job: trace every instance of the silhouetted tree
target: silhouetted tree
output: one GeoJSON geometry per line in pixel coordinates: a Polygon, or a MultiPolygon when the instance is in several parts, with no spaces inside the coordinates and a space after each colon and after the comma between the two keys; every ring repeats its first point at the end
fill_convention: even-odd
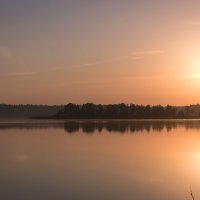
{"type": "Polygon", "coordinates": [[[80,116],[80,111],[79,106],[75,104],[70,103],[68,104],[64,107],[64,113],[66,117],[67,118],[71,118],[71,119],[75,118],[79,118],[80,116]]]}
{"type": "Polygon", "coordinates": [[[96,108],[95,104],[91,103],[85,103],[87,104],[83,104],[81,107],[81,114],[82,118],[86,118],[88,119],[97,117],[96,116],[96,108]]]}
{"type": "Polygon", "coordinates": [[[185,115],[183,111],[182,110],[177,113],[177,118],[182,119],[186,118],[185,117],[185,115]]]}
{"type": "Polygon", "coordinates": [[[175,107],[174,107],[167,105],[165,109],[165,117],[168,118],[174,118],[176,115],[176,111],[175,107]]]}
{"type": "Polygon", "coordinates": [[[100,104],[96,106],[96,118],[100,118],[98,119],[103,118],[104,118],[104,107],[100,104]]]}
{"type": "Polygon", "coordinates": [[[186,106],[185,109],[185,116],[186,118],[190,118],[192,113],[193,113],[193,111],[191,107],[190,106],[186,106]]]}
{"type": "MultiPolygon", "coordinates": [[[[166,107],[159,105],[152,106],[148,105],[145,106],[141,105],[130,104],[130,105],[122,103],[120,104],[114,104],[102,105],[100,104],[96,105],[92,103],[87,103],[82,105],[78,105],[70,103],[64,107],[64,112],[60,112],[59,116],[65,118],[78,118],[89,119],[98,118],[96,119],[102,118],[121,119],[119,118],[126,119],[146,119],[144,118],[153,119],[160,119],[167,118],[165,119],[178,118],[194,118],[193,110],[194,109],[190,106],[183,107],[179,110],[174,106],[167,105],[166,107]]],[[[198,112],[195,117],[199,117],[198,112]]],[[[200,106],[198,105],[199,110],[200,110],[200,106]]]]}

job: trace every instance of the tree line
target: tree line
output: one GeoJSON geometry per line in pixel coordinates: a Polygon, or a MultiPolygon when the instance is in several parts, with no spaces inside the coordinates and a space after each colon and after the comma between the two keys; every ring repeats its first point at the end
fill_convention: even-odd
{"type": "Polygon", "coordinates": [[[0,118],[29,118],[33,117],[38,116],[42,117],[55,115],[58,111],[63,109],[63,106],[53,105],[34,105],[30,104],[24,105],[14,105],[4,104],[0,104],[0,118]]]}
{"type": "Polygon", "coordinates": [[[194,118],[200,118],[200,105],[194,105],[178,107],[179,106],[169,106],[171,105],[166,106],[156,105],[152,106],[148,105],[124,104],[125,103],[115,104],[110,104],[104,105],[100,104],[86,103],[81,105],[77,104],[69,103],[66,105],[29,105],[31,104],[23,105],[16,105],[0,104],[0,118],[9,117],[32,117],[41,118],[76,119],[154,119],[158,118],[162,119],[166,118],[167,119],[173,119],[177,118],[181,119],[194,118]]]}
{"type": "Polygon", "coordinates": [[[106,105],[89,103],[83,104],[81,105],[70,103],[66,105],[65,105],[63,109],[58,112],[54,117],[56,118],[73,119],[173,119],[177,118],[181,119],[188,118],[198,118],[200,117],[200,113],[196,114],[194,114],[194,109],[190,106],[181,107],[181,108],[174,106],[167,105],[167,106],[156,105],[154,106],[146,105],[145,107],[144,105],[126,104],[122,103],[118,104],[110,104],[106,105]]]}

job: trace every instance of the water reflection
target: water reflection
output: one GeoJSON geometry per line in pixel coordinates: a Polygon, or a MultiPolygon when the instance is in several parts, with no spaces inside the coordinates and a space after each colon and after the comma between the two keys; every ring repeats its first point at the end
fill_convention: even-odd
{"type": "Polygon", "coordinates": [[[64,123],[64,130],[69,133],[73,133],[79,131],[81,131],[85,133],[94,133],[95,131],[100,132],[104,131],[105,130],[109,132],[127,133],[128,132],[132,133],[143,132],[149,132],[154,131],[160,132],[164,130],[168,131],[169,132],[178,127],[183,127],[186,129],[200,129],[200,121],[198,120],[190,120],[178,121],[180,120],[172,121],[168,121],[164,120],[160,121],[145,121],[141,120],[139,121],[69,121],[64,123]]]}
{"type": "Polygon", "coordinates": [[[134,199],[141,200],[166,200],[189,199],[188,189],[190,184],[196,196],[200,198],[199,183],[200,175],[199,171],[200,165],[200,120],[86,120],[72,121],[46,120],[14,120],[10,121],[2,120],[0,123],[0,145],[1,149],[0,154],[0,189],[1,187],[0,199],[5,200],[11,200],[15,199],[26,200],[44,199],[53,200],[57,199],[62,200],[70,199],[83,200],[93,199],[96,200],[130,200],[134,199]],[[168,131],[171,134],[164,134],[168,131]],[[93,134],[91,138],[89,134],[93,134]]]}
{"type": "Polygon", "coordinates": [[[23,120],[25,121],[0,122],[0,130],[13,129],[51,129],[64,129],[64,131],[70,134],[75,133],[80,131],[84,133],[91,134],[97,132],[101,132],[105,130],[108,132],[115,132],[123,134],[126,133],[149,132],[160,132],[164,130],[169,132],[178,127],[182,127],[187,130],[191,129],[195,129],[200,130],[200,120],[86,120],[54,121],[50,121],[40,120],[36,121],[28,120],[23,120]]]}

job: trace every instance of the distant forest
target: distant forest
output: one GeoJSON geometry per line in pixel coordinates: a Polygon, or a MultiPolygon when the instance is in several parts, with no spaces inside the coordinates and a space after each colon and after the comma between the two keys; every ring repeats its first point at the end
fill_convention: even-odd
{"type": "Polygon", "coordinates": [[[128,104],[120,103],[122,104],[115,104],[103,105],[99,104],[97,105],[92,103],[88,103],[81,105],[80,105],[69,103],[53,117],[57,118],[70,119],[173,119],[177,118],[181,119],[194,118],[199,118],[200,116],[200,105],[193,105],[181,107],[171,106],[170,105],[166,106],[157,105],[155,106],[146,105],[146,106],[142,105],[128,104]]]}
{"type": "Polygon", "coordinates": [[[169,106],[171,105],[165,106],[157,105],[153,106],[147,105],[123,104],[125,103],[117,104],[110,104],[106,105],[89,103],[83,104],[81,105],[70,103],[64,106],[60,105],[49,106],[51,105],[14,105],[0,104],[0,118],[41,118],[46,119],[44,118],[55,119],[191,119],[200,118],[200,105],[180,106],[169,106]]]}
{"type": "Polygon", "coordinates": [[[29,118],[37,116],[42,117],[52,116],[57,114],[59,110],[63,110],[63,106],[59,106],[39,105],[29,105],[31,104],[25,105],[16,105],[0,104],[0,118],[29,118]]]}

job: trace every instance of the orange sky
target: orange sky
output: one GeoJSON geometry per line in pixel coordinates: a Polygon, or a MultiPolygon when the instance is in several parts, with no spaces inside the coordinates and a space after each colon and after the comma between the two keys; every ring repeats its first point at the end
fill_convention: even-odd
{"type": "Polygon", "coordinates": [[[144,104],[171,104],[176,105],[195,104],[200,102],[200,16],[199,11],[200,5],[198,1],[177,0],[173,1],[148,0],[140,1],[91,1],[87,0],[83,1],[39,1],[29,2],[21,0],[17,1],[0,1],[0,25],[1,29],[0,40],[0,103],[23,104],[27,103],[38,104],[64,104],[69,102],[82,103],[86,102],[103,103],[117,103],[122,102],[144,104]]]}

